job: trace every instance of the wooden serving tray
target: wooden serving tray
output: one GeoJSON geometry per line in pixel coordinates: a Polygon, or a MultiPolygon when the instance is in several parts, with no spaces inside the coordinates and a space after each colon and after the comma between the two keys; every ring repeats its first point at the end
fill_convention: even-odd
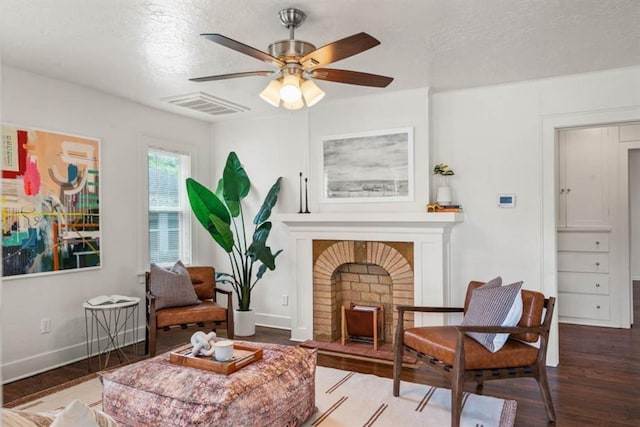
{"type": "Polygon", "coordinates": [[[232,359],[226,362],[218,361],[209,356],[192,356],[191,353],[193,346],[189,344],[178,348],[174,351],[170,353],[170,362],[179,365],[201,369],[218,373],[228,375],[254,362],[263,358],[263,352],[262,348],[256,348],[234,343],[233,345],[234,349],[232,359]]]}

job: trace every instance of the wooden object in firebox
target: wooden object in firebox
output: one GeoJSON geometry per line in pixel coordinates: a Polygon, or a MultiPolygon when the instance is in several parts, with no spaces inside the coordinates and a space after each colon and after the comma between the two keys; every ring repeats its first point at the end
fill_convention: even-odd
{"type": "Polygon", "coordinates": [[[374,350],[377,350],[379,342],[384,342],[384,310],[383,306],[370,306],[358,305],[351,303],[349,308],[342,306],[342,345],[344,346],[347,339],[355,341],[373,342],[374,350]]]}

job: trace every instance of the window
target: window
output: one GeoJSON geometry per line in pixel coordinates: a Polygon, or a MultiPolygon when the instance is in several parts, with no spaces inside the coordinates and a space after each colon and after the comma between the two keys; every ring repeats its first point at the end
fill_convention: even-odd
{"type": "Polygon", "coordinates": [[[172,264],[179,260],[186,264],[191,263],[190,212],[186,191],[185,180],[190,174],[190,157],[187,155],[155,148],[148,148],[148,185],[149,211],[148,216],[149,262],[159,264],[172,264]]]}

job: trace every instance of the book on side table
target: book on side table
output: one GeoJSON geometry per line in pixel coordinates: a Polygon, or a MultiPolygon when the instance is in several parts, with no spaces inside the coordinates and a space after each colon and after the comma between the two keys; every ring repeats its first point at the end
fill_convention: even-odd
{"type": "Polygon", "coordinates": [[[120,303],[127,302],[133,302],[139,299],[136,297],[132,297],[120,295],[101,295],[92,298],[87,301],[88,304],[95,306],[120,303]]]}

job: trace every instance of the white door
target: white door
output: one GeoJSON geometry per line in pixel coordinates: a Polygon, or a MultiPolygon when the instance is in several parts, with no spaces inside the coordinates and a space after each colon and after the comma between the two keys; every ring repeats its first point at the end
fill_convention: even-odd
{"type": "Polygon", "coordinates": [[[607,128],[588,128],[586,129],[577,129],[563,130],[559,132],[559,210],[558,227],[605,227],[610,225],[609,217],[608,192],[608,140],[607,128]]]}

